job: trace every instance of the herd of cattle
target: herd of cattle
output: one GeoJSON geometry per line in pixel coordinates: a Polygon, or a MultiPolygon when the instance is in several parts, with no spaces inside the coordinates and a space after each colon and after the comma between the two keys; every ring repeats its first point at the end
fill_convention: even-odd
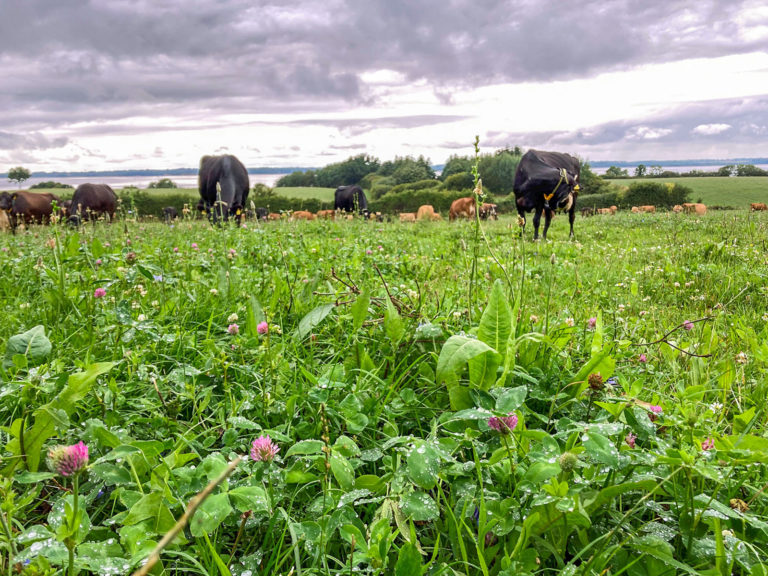
{"type": "MultiPolygon", "coordinates": [[[[526,223],[525,213],[533,211],[534,239],[538,238],[541,216],[545,218],[543,233],[544,239],[555,212],[568,212],[571,238],[576,210],[576,200],[579,194],[580,163],[577,158],[564,153],[529,150],[522,158],[517,168],[513,188],[516,206],[523,229],[526,223]]],[[[105,216],[113,220],[118,204],[117,196],[109,185],[88,183],[78,186],[71,200],[63,201],[51,193],[0,192],[0,228],[4,223],[14,231],[19,223],[44,223],[51,221],[56,205],[61,210],[60,214],[73,224],[105,216]]],[[[260,220],[283,219],[283,214],[271,213],[265,208],[245,209],[250,187],[247,169],[234,155],[205,156],[201,159],[198,177],[200,200],[196,208],[213,222],[250,216],[260,220]]],[[[342,214],[350,218],[354,211],[366,218],[384,220],[380,213],[370,213],[364,190],[358,185],[337,187],[334,196],[334,210],[322,210],[314,214],[307,211],[295,211],[289,217],[294,220],[333,219],[342,214]]],[[[498,206],[483,202],[478,208],[474,196],[456,199],[449,209],[449,221],[463,218],[474,219],[476,215],[482,219],[498,219],[498,206]]],[[[399,213],[399,221],[406,222],[443,219],[431,205],[423,205],[414,213],[399,213]]],[[[701,215],[706,213],[707,207],[700,203],[688,203],[673,207],[673,211],[701,215]]],[[[618,207],[605,208],[582,208],[582,217],[598,214],[616,214],[618,207]]],[[[656,206],[635,206],[630,210],[634,213],[654,213],[656,206]]],[[[163,217],[169,221],[179,216],[175,207],[165,207],[163,217]]],[[[750,211],[767,211],[766,203],[752,203],[750,211]]]]}

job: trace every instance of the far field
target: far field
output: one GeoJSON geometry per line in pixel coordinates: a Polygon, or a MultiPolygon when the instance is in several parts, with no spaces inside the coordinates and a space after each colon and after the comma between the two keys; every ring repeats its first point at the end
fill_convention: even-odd
{"type": "Polygon", "coordinates": [[[758,177],[682,177],[680,178],[639,178],[607,180],[613,184],[620,186],[628,186],[637,181],[670,182],[683,185],[693,189],[694,193],[691,200],[695,202],[700,201],[707,205],[730,206],[736,208],[746,208],[752,202],[765,202],[768,198],[768,178],[758,177]]]}

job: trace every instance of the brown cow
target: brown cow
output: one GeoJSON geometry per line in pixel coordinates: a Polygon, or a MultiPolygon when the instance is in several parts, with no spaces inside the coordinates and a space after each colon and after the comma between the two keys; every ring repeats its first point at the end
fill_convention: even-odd
{"type": "Polygon", "coordinates": [[[429,205],[423,205],[418,208],[416,215],[416,219],[420,221],[423,220],[430,220],[435,213],[433,206],[429,205]]]}
{"type": "Polygon", "coordinates": [[[682,212],[683,208],[681,205],[674,205],[672,209],[672,210],[674,213],[678,213],[682,212]]]}
{"type": "Polygon", "coordinates": [[[751,203],[750,206],[750,211],[768,211],[768,206],[764,203],[751,203]]]}
{"type": "Polygon", "coordinates": [[[618,210],[618,207],[615,205],[613,205],[609,207],[609,211],[610,210],[612,215],[615,215],[618,210]]]}
{"type": "Polygon", "coordinates": [[[60,199],[54,195],[49,193],[35,193],[22,191],[12,193],[4,192],[0,193],[0,209],[7,214],[11,229],[14,231],[19,223],[29,224],[33,222],[38,223],[48,222],[53,212],[52,201],[60,203],[60,199]]]}
{"type": "Polygon", "coordinates": [[[435,213],[431,215],[431,220],[434,221],[442,221],[442,218],[440,214],[439,213],[435,213]]]}
{"type": "Polygon", "coordinates": [[[294,211],[290,219],[293,220],[313,220],[317,217],[314,214],[308,211],[294,211]]]}
{"type": "Polygon", "coordinates": [[[612,214],[612,212],[610,208],[601,208],[597,210],[597,213],[601,215],[605,215],[612,214]]]}
{"type": "Polygon", "coordinates": [[[460,217],[465,217],[471,220],[475,215],[475,201],[474,197],[463,197],[452,202],[449,212],[449,221],[453,221],[460,217]]]}
{"type": "Polygon", "coordinates": [[[416,214],[414,213],[401,213],[400,212],[399,217],[400,222],[415,222],[416,220],[416,214]]]}
{"type": "Polygon", "coordinates": [[[281,219],[281,214],[279,213],[269,213],[268,216],[268,220],[276,221],[281,219]]]}
{"type": "Polygon", "coordinates": [[[479,217],[484,220],[491,219],[498,220],[497,208],[497,204],[487,203],[482,203],[479,209],[479,217]]]}
{"type": "Polygon", "coordinates": [[[322,219],[335,220],[335,211],[333,210],[321,210],[317,212],[316,217],[322,219]]]}
{"type": "Polygon", "coordinates": [[[631,212],[636,213],[655,213],[656,209],[656,207],[651,205],[645,205],[643,206],[635,206],[631,208],[631,212]]]}

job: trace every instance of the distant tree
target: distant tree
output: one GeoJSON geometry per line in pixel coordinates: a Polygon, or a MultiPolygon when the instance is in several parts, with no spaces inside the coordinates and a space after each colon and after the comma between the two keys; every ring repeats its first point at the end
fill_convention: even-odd
{"type": "Polygon", "coordinates": [[[444,181],[451,176],[462,173],[468,173],[471,171],[473,160],[466,156],[459,156],[451,155],[445,164],[440,176],[440,180],[444,181]]]}
{"type": "Polygon", "coordinates": [[[653,165],[648,168],[648,175],[652,177],[657,177],[661,175],[663,171],[663,167],[660,165],[653,165]]]}
{"type": "Polygon", "coordinates": [[[612,186],[610,182],[593,172],[589,163],[583,160],[580,160],[580,194],[582,195],[605,194],[611,191],[612,186]]]}
{"type": "Polygon", "coordinates": [[[645,165],[644,164],[640,164],[636,167],[635,171],[634,176],[637,177],[641,178],[646,176],[647,169],[645,165]]]}
{"type": "Polygon", "coordinates": [[[764,176],[768,175],[768,172],[751,164],[740,164],[736,166],[736,175],[740,177],[755,176],[764,176]]]}
{"type": "Polygon", "coordinates": [[[53,181],[43,181],[45,182],[40,182],[29,187],[29,189],[71,189],[74,187],[71,185],[53,181]]]}
{"type": "Polygon", "coordinates": [[[8,179],[13,182],[17,182],[20,189],[22,181],[23,182],[30,178],[31,174],[29,170],[20,166],[12,168],[8,171],[8,179]]]}
{"type": "Polygon", "coordinates": [[[410,156],[404,157],[396,157],[394,161],[389,161],[382,163],[377,172],[379,176],[391,177],[397,184],[407,183],[430,179],[435,179],[436,176],[429,160],[421,156],[414,158],[410,156]]]}
{"type": "Polygon", "coordinates": [[[282,177],[276,182],[275,187],[312,187],[316,185],[316,178],[315,171],[311,170],[306,171],[295,171],[282,177]]]}
{"type": "Polygon", "coordinates": [[[317,185],[323,187],[336,187],[344,185],[350,185],[359,184],[367,174],[377,172],[380,167],[379,159],[365,154],[361,154],[350,158],[342,162],[331,164],[317,171],[316,176],[317,185]]]}
{"type": "Polygon", "coordinates": [[[252,189],[252,198],[262,198],[260,199],[271,198],[277,195],[274,190],[265,184],[261,183],[255,183],[252,189]]]}
{"type": "Polygon", "coordinates": [[[629,176],[627,169],[623,169],[616,166],[611,166],[606,170],[605,177],[611,179],[624,178],[628,178],[629,176]]]}
{"type": "Polygon", "coordinates": [[[482,179],[484,188],[486,187],[495,194],[505,195],[512,192],[516,170],[522,156],[516,155],[506,149],[504,149],[492,154],[481,155],[478,164],[479,175],[482,179]]]}
{"type": "Polygon", "coordinates": [[[735,175],[735,165],[725,165],[720,168],[717,172],[718,176],[729,177],[735,175]]]}
{"type": "Polygon", "coordinates": [[[168,178],[163,178],[158,181],[149,182],[151,183],[148,186],[149,189],[174,189],[178,188],[177,184],[168,178]]]}

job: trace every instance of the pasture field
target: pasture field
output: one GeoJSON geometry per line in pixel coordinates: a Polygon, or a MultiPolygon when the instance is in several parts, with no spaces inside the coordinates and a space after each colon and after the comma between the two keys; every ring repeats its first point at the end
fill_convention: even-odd
{"type": "Polygon", "coordinates": [[[515,218],[484,223],[481,235],[473,223],[275,222],[217,229],[204,222],[88,224],[77,230],[55,225],[0,236],[0,324],[2,441],[0,531],[3,572],[28,574],[79,573],[125,575],[139,568],[166,532],[198,506],[192,520],[163,551],[152,573],[249,576],[354,574],[439,575],[579,575],[768,574],[768,438],[766,431],[768,380],[768,215],[725,210],[700,217],[667,214],[577,218],[577,242],[567,241],[567,219],[555,218],[546,243],[520,239],[515,218]],[[205,501],[191,500],[209,486],[205,501]]]}
{"type": "Polygon", "coordinates": [[[290,198],[307,199],[318,199],[324,202],[333,202],[335,190],[334,188],[308,187],[282,187],[273,189],[276,194],[290,198]]]}
{"type": "Polygon", "coordinates": [[[764,177],[687,177],[683,178],[638,178],[607,180],[613,184],[620,186],[628,186],[634,182],[670,182],[690,187],[694,192],[690,200],[692,202],[702,202],[707,205],[728,206],[738,209],[748,209],[751,203],[768,201],[768,178],[764,177]]]}

